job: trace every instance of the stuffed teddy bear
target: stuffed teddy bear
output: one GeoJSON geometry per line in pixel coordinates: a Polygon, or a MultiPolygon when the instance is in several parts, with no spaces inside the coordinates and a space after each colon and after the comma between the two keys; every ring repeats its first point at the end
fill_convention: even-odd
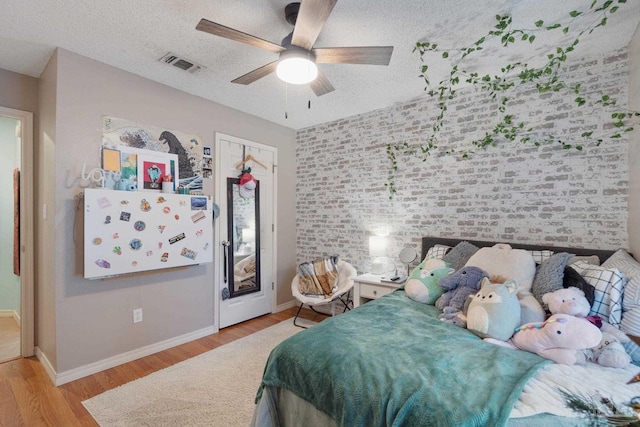
{"type": "Polygon", "coordinates": [[[445,292],[436,302],[436,306],[442,313],[439,319],[462,326],[456,319],[463,319],[456,315],[462,313],[466,302],[469,297],[479,291],[482,279],[489,276],[485,271],[477,267],[468,266],[460,269],[452,274],[439,279],[438,284],[445,292]]]}
{"type": "Polygon", "coordinates": [[[565,314],[554,314],[544,322],[527,323],[517,328],[511,342],[519,349],[531,352],[560,364],[570,365],[583,364],[587,361],[584,350],[597,346],[603,338],[599,328],[585,319],[565,314]]]}
{"type": "Polygon", "coordinates": [[[479,292],[474,295],[467,312],[467,329],[483,338],[492,338],[504,341],[508,340],[513,334],[516,327],[520,325],[521,313],[521,308],[517,297],[518,285],[515,280],[509,280],[501,284],[493,284],[488,278],[484,278],[479,292]]]}
{"type": "Polygon", "coordinates": [[[519,324],[544,321],[545,317],[545,313],[541,305],[531,293],[532,284],[536,271],[536,265],[532,256],[528,251],[521,249],[513,249],[509,244],[497,244],[491,247],[484,247],[480,249],[467,260],[466,266],[473,266],[478,267],[484,270],[493,278],[501,277],[505,279],[514,279],[519,285],[518,297],[521,307],[521,319],[519,324]]]}
{"type": "Polygon", "coordinates": [[[454,269],[451,269],[449,264],[440,259],[429,258],[426,259],[412,271],[405,285],[405,291],[410,298],[418,302],[433,305],[438,298],[444,293],[443,289],[438,286],[438,280],[452,273],[454,269]]]}
{"type": "Polygon", "coordinates": [[[631,358],[625,351],[623,344],[631,340],[628,336],[618,329],[604,321],[597,316],[593,317],[588,317],[591,307],[583,291],[575,287],[568,287],[544,294],[542,297],[543,302],[548,306],[549,310],[552,314],[566,314],[587,319],[599,327],[602,333],[602,339],[600,343],[586,352],[587,359],[603,366],[620,368],[625,367],[631,362],[631,358]]]}

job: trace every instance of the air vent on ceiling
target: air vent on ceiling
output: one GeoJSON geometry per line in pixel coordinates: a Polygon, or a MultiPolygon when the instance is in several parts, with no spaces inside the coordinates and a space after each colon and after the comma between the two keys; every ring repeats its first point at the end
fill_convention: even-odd
{"type": "Polygon", "coordinates": [[[160,61],[171,65],[181,69],[188,72],[193,73],[197,71],[203,67],[194,63],[195,62],[180,57],[173,53],[169,52],[160,59],[160,61]]]}

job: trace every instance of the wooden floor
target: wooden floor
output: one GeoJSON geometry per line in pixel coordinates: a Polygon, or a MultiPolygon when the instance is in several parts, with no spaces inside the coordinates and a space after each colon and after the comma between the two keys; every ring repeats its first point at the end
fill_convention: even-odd
{"type": "Polygon", "coordinates": [[[13,317],[0,317],[0,363],[20,356],[20,327],[13,317]]]}
{"type": "MultiPolygon", "coordinates": [[[[113,388],[147,375],[261,330],[293,317],[298,308],[291,308],[281,312],[267,315],[224,329],[218,333],[139,359],[55,388],[36,358],[23,358],[0,364],[0,426],[65,426],[98,426],[80,402],[113,388]]],[[[327,318],[304,309],[300,317],[318,322],[327,318]]]]}

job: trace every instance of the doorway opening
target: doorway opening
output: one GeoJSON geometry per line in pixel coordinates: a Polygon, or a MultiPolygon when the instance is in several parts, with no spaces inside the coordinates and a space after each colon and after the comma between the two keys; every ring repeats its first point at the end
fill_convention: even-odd
{"type": "Polygon", "coordinates": [[[3,154],[0,158],[0,362],[14,359],[23,356],[32,356],[34,351],[33,252],[33,193],[32,189],[33,157],[32,113],[0,107],[0,144],[3,154]]]}

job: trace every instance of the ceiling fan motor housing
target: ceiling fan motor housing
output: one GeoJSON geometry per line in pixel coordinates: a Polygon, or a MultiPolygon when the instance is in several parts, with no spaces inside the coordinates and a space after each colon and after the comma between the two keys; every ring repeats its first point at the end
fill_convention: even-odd
{"type": "Polygon", "coordinates": [[[300,6],[300,2],[289,3],[285,8],[285,18],[288,23],[294,26],[295,26],[300,6]]]}

